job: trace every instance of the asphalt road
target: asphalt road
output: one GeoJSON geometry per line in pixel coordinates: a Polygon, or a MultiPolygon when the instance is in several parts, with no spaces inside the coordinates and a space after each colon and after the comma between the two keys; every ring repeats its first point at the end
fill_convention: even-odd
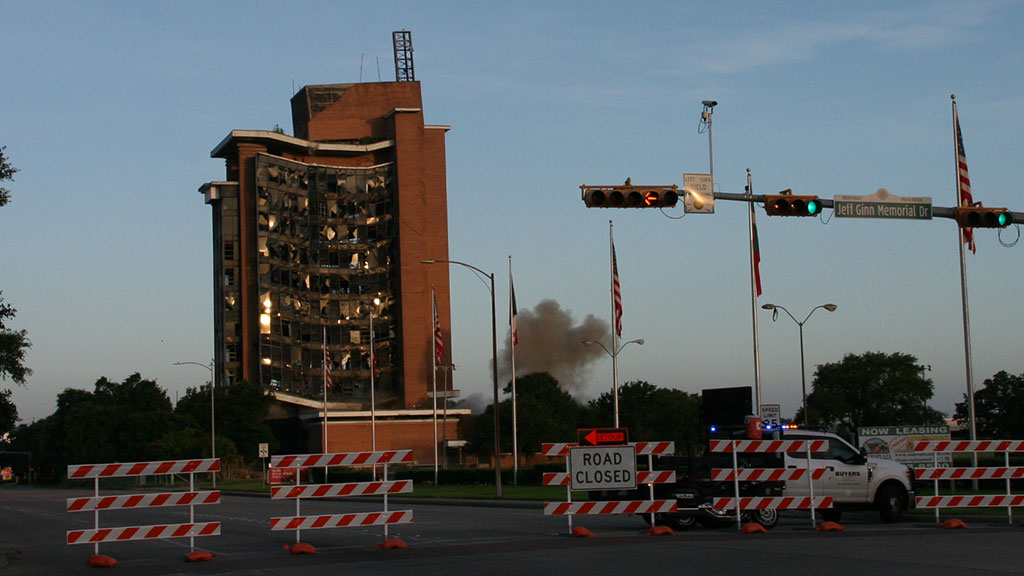
{"type": "MultiPolygon", "coordinates": [[[[374,545],[385,540],[383,527],[304,530],[300,539],[315,546],[317,555],[291,555],[283,546],[295,542],[295,532],[271,532],[270,517],[294,515],[295,503],[260,497],[225,495],[220,505],[196,507],[195,521],[222,521],[222,535],[195,539],[195,548],[213,551],[218,556],[210,562],[186,563],[182,558],[189,550],[188,538],[101,544],[100,552],[118,559],[116,573],[155,576],[179,574],[303,575],[322,574],[426,575],[477,574],[500,575],[696,574],[748,576],[759,573],[852,575],[1021,574],[1024,570],[1024,528],[1001,517],[967,518],[968,530],[942,530],[927,514],[896,525],[880,524],[873,514],[846,514],[843,532],[814,532],[808,514],[789,512],[775,529],[764,534],[741,535],[734,527],[714,530],[699,528],[669,536],[646,536],[647,527],[639,518],[619,516],[575,517],[574,525],[586,527],[596,535],[591,538],[572,538],[566,518],[544,516],[539,503],[513,507],[490,504],[462,505],[391,498],[388,509],[408,509],[414,512],[414,523],[389,527],[389,536],[400,538],[408,548],[384,551],[374,545]]],[[[0,576],[92,573],[85,561],[93,552],[93,545],[65,545],[66,530],[92,527],[92,513],[66,513],[66,498],[91,494],[83,491],[14,487],[0,490],[0,550],[17,550],[0,576]]],[[[101,527],[188,522],[187,507],[101,513],[101,527]]],[[[382,510],[381,502],[341,500],[305,500],[302,505],[302,514],[333,514],[382,510]]]]}

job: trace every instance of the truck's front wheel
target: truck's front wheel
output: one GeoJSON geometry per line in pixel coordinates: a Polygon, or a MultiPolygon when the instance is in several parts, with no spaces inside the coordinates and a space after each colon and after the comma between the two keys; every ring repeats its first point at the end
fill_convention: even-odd
{"type": "Polygon", "coordinates": [[[696,517],[692,514],[675,513],[677,514],[656,514],[655,517],[659,524],[663,523],[675,530],[685,531],[691,529],[696,523],[696,517]]]}
{"type": "MultiPolygon", "coordinates": [[[[654,515],[655,521],[655,525],[660,526],[666,526],[674,530],[685,531],[691,529],[696,523],[696,518],[693,514],[679,513],[658,513],[654,515]]],[[[644,514],[642,515],[646,523],[650,524],[650,514],[644,514]]]]}
{"type": "Polygon", "coordinates": [[[875,502],[877,506],[882,520],[887,523],[894,523],[899,521],[906,506],[908,496],[906,491],[903,487],[892,484],[888,484],[881,487],[876,496],[875,502]]]}
{"type": "Polygon", "coordinates": [[[764,528],[769,529],[773,528],[778,522],[778,513],[776,509],[759,509],[746,513],[750,520],[762,525],[764,528]]]}
{"type": "Polygon", "coordinates": [[[834,508],[830,508],[826,509],[818,509],[823,521],[832,522],[838,523],[841,519],[842,515],[842,511],[838,509],[834,508]]]}

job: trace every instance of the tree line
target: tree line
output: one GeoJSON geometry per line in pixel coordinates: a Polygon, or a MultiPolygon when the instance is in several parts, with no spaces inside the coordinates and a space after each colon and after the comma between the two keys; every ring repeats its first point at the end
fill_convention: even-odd
{"type": "MultiPolygon", "coordinates": [[[[8,443],[0,445],[0,465],[4,461],[2,450],[31,452],[36,478],[60,480],[69,464],[187,459],[210,456],[210,387],[189,388],[175,406],[157,383],[136,373],[119,382],[100,377],[91,391],[69,388],[57,395],[56,411],[48,417],[15,427],[18,415],[8,392],[0,393],[0,436],[9,430],[8,443]]],[[[874,353],[845,356],[842,361],[817,366],[808,398],[809,426],[834,430],[851,439],[858,426],[942,424],[944,415],[927,405],[934,387],[913,355],[874,353]]],[[[614,424],[614,398],[610,390],[587,402],[576,401],[549,373],[534,373],[516,379],[518,445],[521,454],[539,453],[544,442],[575,442],[578,428],[608,428],[614,424]]],[[[703,449],[700,394],[659,386],[643,381],[630,381],[619,388],[620,427],[628,428],[632,441],[674,441],[679,454],[697,454],[703,449]]],[[[275,436],[266,419],[274,399],[258,385],[240,382],[215,388],[216,422],[216,452],[228,472],[255,469],[259,443],[268,443],[275,453],[281,444],[306,446],[298,428],[275,436]]],[[[975,393],[976,419],[979,438],[1024,439],[1024,374],[1017,376],[1000,371],[975,393]]],[[[493,404],[480,414],[465,420],[462,436],[470,442],[466,452],[488,458],[494,453],[493,404]]],[[[500,403],[502,452],[512,452],[512,409],[510,397],[500,403]]],[[[967,400],[956,405],[955,419],[967,420],[967,400]]],[[[511,393],[511,382],[505,389],[506,397],[511,393]]],[[[794,420],[803,421],[799,410],[794,420]]]]}
{"type": "MultiPolygon", "coordinates": [[[[134,373],[120,383],[103,378],[96,380],[92,391],[69,388],[57,395],[57,409],[51,416],[14,428],[9,450],[31,452],[35,478],[54,481],[61,480],[69,464],[171,460],[210,457],[213,447],[227,473],[238,472],[257,460],[258,443],[268,443],[274,451],[277,443],[265,419],[272,399],[259,386],[241,382],[215,388],[214,396],[216,410],[215,445],[210,442],[210,387],[190,388],[174,406],[165,391],[153,381],[134,373]]],[[[0,399],[0,416],[4,402],[0,399]]]]}
{"type": "MultiPolygon", "coordinates": [[[[926,375],[929,370],[912,355],[900,353],[866,352],[862,354],[847,354],[841,361],[817,365],[808,396],[806,426],[833,431],[851,440],[855,439],[857,428],[862,426],[939,425],[946,423],[945,415],[928,404],[934,393],[934,384],[926,375]]],[[[614,424],[612,391],[605,392],[595,399],[581,404],[559,387],[557,381],[548,374],[532,374],[516,379],[518,447],[521,454],[539,453],[542,443],[575,441],[577,428],[610,427],[614,424]]],[[[662,388],[643,381],[631,381],[620,387],[620,426],[628,429],[632,441],[674,441],[679,454],[692,454],[702,450],[701,395],[672,388],[662,388]]],[[[1016,376],[1001,370],[975,391],[975,418],[979,439],[1024,439],[1024,374],[1016,376]]],[[[479,455],[494,455],[493,405],[489,405],[466,433],[479,455]]],[[[507,398],[499,404],[501,452],[512,452],[512,400],[507,398]]],[[[966,393],[953,414],[954,421],[964,425],[969,420],[966,393]]],[[[805,423],[802,406],[787,423],[805,423]]],[[[506,396],[512,391],[510,382],[504,389],[506,396]]]]}

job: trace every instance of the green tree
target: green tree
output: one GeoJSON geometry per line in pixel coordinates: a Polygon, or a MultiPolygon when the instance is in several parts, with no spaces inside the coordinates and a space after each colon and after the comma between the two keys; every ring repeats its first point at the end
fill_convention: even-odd
{"type": "Polygon", "coordinates": [[[95,384],[93,392],[67,388],[57,396],[57,411],[52,416],[51,427],[46,435],[47,449],[60,457],[57,467],[71,464],[122,461],[143,461],[163,458],[158,441],[166,431],[178,426],[167,393],[151,380],[144,379],[135,372],[120,384],[101,377],[95,384]]]}
{"type": "MultiPolygon", "coordinates": [[[[933,382],[924,376],[926,368],[918,364],[915,356],[899,353],[866,352],[859,355],[847,354],[841,362],[818,365],[812,384],[812,389],[807,398],[809,424],[827,427],[835,426],[841,435],[852,437],[859,426],[929,424],[942,424],[944,415],[926,404],[933,395],[933,382]]],[[[798,421],[803,421],[802,412],[797,412],[798,421]]]]}
{"type": "MultiPolygon", "coordinates": [[[[631,441],[672,441],[676,443],[676,452],[682,454],[690,453],[701,445],[700,428],[700,396],[675,389],[659,387],[644,381],[633,381],[621,386],[619,392],[619,425],[629,429],[631,441]]],[[[589,403],[586,422],[589,427],[610,427],[614,422],[614,395],[610,390],[589,403]]]]}
{"type": "Polygon", "coordinates": [[[11,399],[12,394],[11,390],[0,391],[0,436],[13,430],[15,425],[19,419],[16,406],[11,399]]]}
{"type": "Polygon", "coordinates": [[[25,366],[24,361],[27,349],[31,347],[31,343],[28,338],[26,330],[15,330],[7,328],[5,321],[15,318],[16,310],[4,302],[0,291],[0,379],[6,380],[9,378],[19,384],[23,385],[27,376],[31,375],[32,370],[25,366]]]}
{"type": "MultiPolygon", "coordinates": [[[[521,454],[539,453],[543,443],[571,441],[575,438],[578,425],[580,406],[568,393],[561,389],[557,380],[547,372],[530,374],[516,379],[518,448],[521,454]]],[[[502,402],[502,434],[509,439],[503,443],[510,447],[512,436],[512,414],[511,399],[502,402]]],[[[506,394],[511,394],[511,383],[505,389],[506,394]]]]}
{"type": "MultiPolygon", "coordinates": [[[[13,181],[14,174],[18,172],[18,169],[10,165],[8,160],[5,154],[6,146],[0,148],[0,183],[7,181],[13,181]]],[[[6,205],[10,199],[10,192],[5,188],[0,185],[0,207],[6,205]]]]}
{"type": "MultiPolygon", "coordinates": [[[[275,442],[272,432],[264,421],[272,399],[261,387],[243,381],[216,388],[214,399],[214,410],[217,456],[226,460],[237,454],[250,461],[258,459],[258,444],[265,442],[271,444],[275,442]]],[[[174,412],[183,419],[183,427],[164,440],[171,445],[176,445],[183,449],[198,449],[190,454],[200,453],[209,455],[210,407],[210,387],[189,388],[177,404],[174,412]]]]}
{"type": "MultiPolygon", "coordinates": [[[[543,443],[575,441],[581,407],[568,393],[561,389],[557,380],[548,373],[534,373],[516,378],[518,447],[521,454],[538,453],[543,443]]],[[[467,439],[471,441],[475,453],[482,455],[494,455],[494,412],[492,403],[486,407],[482,415],[476,418],[467,439]]],[[[508,399],[501,402],[499,411],[502,452],[512,452],[512,400],[508,399]]],[[[504,389],[506,394],[511,394],[511,382],[504,389]]]]}
{"type": "MultiPolygon", "coordinates": [[[[1010,374],[1005,371],[1000,371],[991,378],[985,380],[981,389],[976,391],[974,396],[976,432],[979,438],[996,439],[1011,438],[1024,438],[1024,374],[1018,376],[1010,374]]],[[[963,401],[955,405],[955,419],[966,424],[969,420],[969,409],[967,395],[963,394],[963,401]]]]}
{"type": "MultiPolygon", "coordinates": [[[[24,365],[25,353],[31,345],[25,330],[14,330],[7,327],[4,322],[14,318],[16,310],[4,302],[0,291],[0,379],[5,380],[9,378],[19,384],[24,384],[26,376],[31,375],[32,371],[24,365]]],[[[10,165],[4,153],[6,147],[0,147],[0,183],[13,180],[13,176],[18,170],[10,165]]],[[[6,205],[10,198],[10,192],[0,185],[0,207],[6,205]]]]}

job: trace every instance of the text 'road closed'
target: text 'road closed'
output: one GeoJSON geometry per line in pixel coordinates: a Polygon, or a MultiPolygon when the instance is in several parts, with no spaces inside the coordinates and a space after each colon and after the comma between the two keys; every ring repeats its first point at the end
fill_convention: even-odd
{"type": "Polygon", "coordinates": [[[632,489],[636,487],[636,466],[635,447],[627,446],[574,447],[569,450],[569,464],[572,490],[597,490],[632,489]]]}

